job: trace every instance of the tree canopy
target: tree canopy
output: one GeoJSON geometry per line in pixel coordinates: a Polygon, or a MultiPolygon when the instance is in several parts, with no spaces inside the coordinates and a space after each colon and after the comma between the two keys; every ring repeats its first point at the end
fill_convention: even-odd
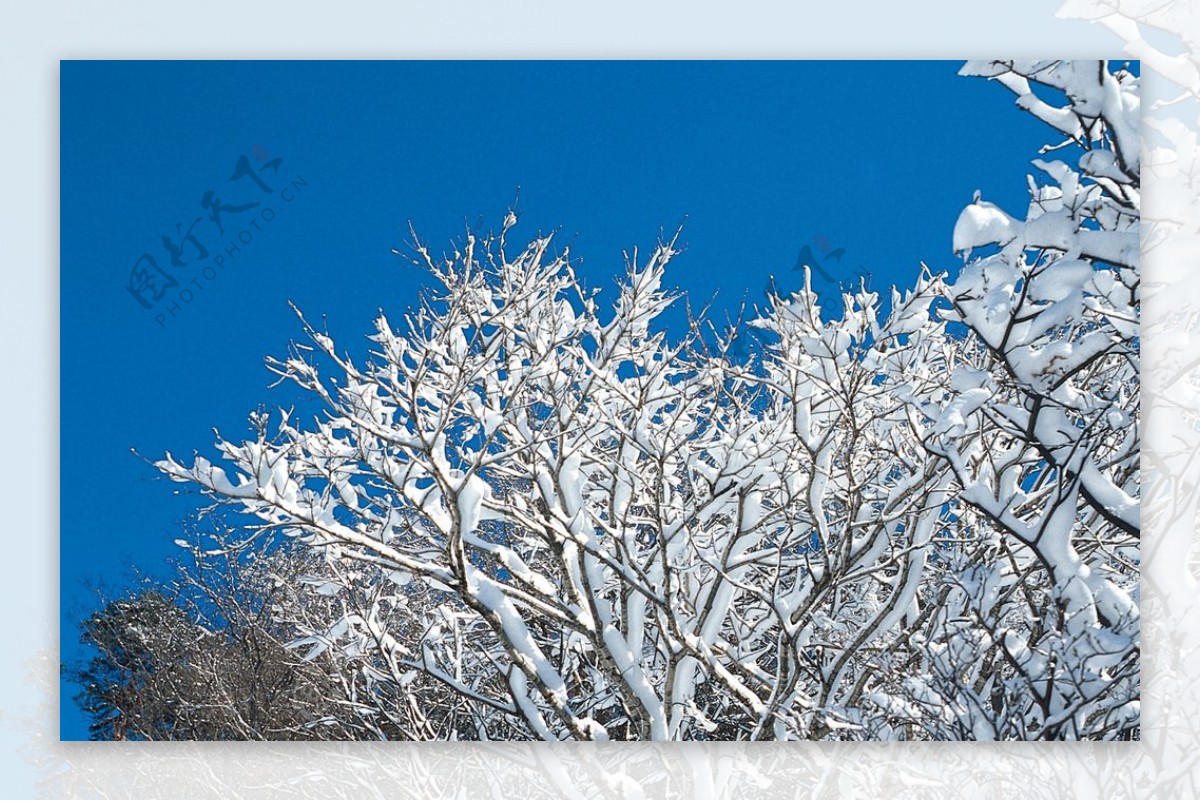
{"type": "Polygon", "coordinates": [[[137,729],[121,695],[87,690],[102,736],[160,737],[163,719],[183,737],[325,736],[412,739],[1109,739],[1135,737],[1139,719],[1138,78],[1100,62],[969,62],[962,72],[998,81],[1055,134],[1029,179],[1030,206],[1014,215],[977,196],[952,229],[965,263],[956,277],[925,270],[914,286],[886,297],[861,286],[830,316],[809,286],[749,314],[762,346],[743,358],[734,343],[747,333],[693,319],[688,335],[670,338],[656,322],[677,297],[664,288],[676,241],[631,256],[614,302],[580,288],[570,251],[545,234],[514,247],[515,214],[494,233],[472,232],[444,258],[417,240],[414,257],[433,281],[416,310],[395,321],[380,313],[367,360],[358,361],[300,315],[306,339],[269,367],[320,402],[320,417],[254,414],[248,439],[217,441],[220,459],[164,457],[156,466],[171,479],[195,486],[247,522],[217,549],[231,566],[253,556],[252,604],[210,631],[199,608],[185,609],[154,592],[109,605],[84,626],[105,657],[84,678],[102,689],[168,681],[186,712],[152,713],[137,729]],[[232,682],[219,718],[199,722],[209,705],[181,688],[206,676],[232,682]]]}

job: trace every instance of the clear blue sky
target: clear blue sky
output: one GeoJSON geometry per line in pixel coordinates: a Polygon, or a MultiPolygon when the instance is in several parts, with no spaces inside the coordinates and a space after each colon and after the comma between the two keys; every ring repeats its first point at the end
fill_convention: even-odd
{"type": "MultiPolygon", "coordinates": [[[[582,274],[591,285],[609,288],[629,246],[648,247],[686,218],[681,255],[667,281],[701,303],[717,293],[716,309],[732,309],[745,294],[758,301],[772,273],[783,290],[801,280],[792,269],[806,244],[816,256],[844,247],[842,278],[862,265],[877,286],[912,281],[922,259],[938,269],[955,269],[949,238],[958,213],[978,187],[987,198],[1019,214],[1027,201],[1024,176],[1048,132],[1014,107],[1008,91],[979,79],[958,78],[956,62],[62,62],[61,77],[61,638],[65,660],[77,658],[77,623],[96,603],[95,586],[118,587],[136,570],[163,576],[181,525],[199,501],[176,491],[130,449],[149,457],[211,450],[214,427],[230,438],[242,436],[248,411],[293,404],[292,389],[271,389],[263,357],[282,354],[300,330],[286,303],[292,300],[347,345],[362,349],[376,310],[405,308],[423,278],[391,253],[406,243],[408,221],[436,248],[472,225],[498,226],[520,186],[520,237],[555,228],[583,261],[582,274]],[[176,267],[162,237],[180,249],[176,267]]],[[[62,738],[86,739],[86,724],[63,687],[62,738]]]]}

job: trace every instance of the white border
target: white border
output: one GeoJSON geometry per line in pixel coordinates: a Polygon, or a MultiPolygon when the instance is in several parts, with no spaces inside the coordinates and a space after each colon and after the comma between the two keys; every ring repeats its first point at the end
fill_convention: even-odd
{"type": "Polygon", "coordinates": [[[0,659],[0,792],[6,796],[207,797],[897,797],[1196,797],[1200,789],[1200,632],[1192,542],[1200,480],[1196,355],[1200,304],[1200,207],[1194,170],[1200,169],[1196,132],[1200,26],[1188,0],[1149,3],[1106,0],[960,2],[820,4],[680,2],[551,2],[259,3],[211,0],[192,4],[51,2],[5,5],[0,12],[0,75],[4,75],[0,231],[5,267],[0,292],[0,366],[6,391],[0,393],[5,445],[0,470],[4,506],[2,595],[4,659],[0,659]],[[1155,236],[1145,254],[1146,297],[1144,373],[1148,390],[1144,484],[1147,529],[1144,741],[1137,744],[594,745],[182,744],[61,744],[57,742],[58,472],[58,62],[59,58],[820,58],[1117,57],[1123,50],[1144,60],[1146,105],[1190,91],[1190,101],[1153,111],[1160,148],[1146,171],[1145,215],[1155,236]],[[1184,44],[1164,58],[1140,39],[1150,27],[1184,35],[1184,44]]]}

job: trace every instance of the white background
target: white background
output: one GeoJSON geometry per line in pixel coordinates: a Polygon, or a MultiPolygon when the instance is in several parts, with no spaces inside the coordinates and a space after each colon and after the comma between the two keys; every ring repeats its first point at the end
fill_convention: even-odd
{"type": "Polygon", "coordinates": [[[0,52],[3,122],[0,126],[0,371],[0,492],[3,499],[0,628],[0,791],[6,797],[507,797],[1197,797],[1200,785],[1200,628],[1192,546],[1199,471],[1190,458],[1200,447],[1195,420],[1200,293],[1200,218],[1194,169],[1200,167],[1196,138],[1200,23],[1187,0],[1129,2],[1100,0],[820,4],[774,2],[616,2],[242,3],[209,0],[184,4],[6,3],[0,11],[0,52]],[[1134,744],[595,745],[335,744],[61,744],[57,742],[58,478],[58,60],[77,58],[1012,58],[1047,57],[1143,57],[1145,101],[1191,93],[1182,103],[1146,112],[1159,121],[1146,176],[1144,363],[1147,402],[1143,491],[1146,507],[1144,740],[1134,744]]]}

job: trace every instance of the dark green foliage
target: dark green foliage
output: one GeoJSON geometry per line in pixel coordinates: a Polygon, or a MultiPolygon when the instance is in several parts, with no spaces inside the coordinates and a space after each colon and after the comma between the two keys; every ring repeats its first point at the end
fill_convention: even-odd
{"type": "MultiPolygon", "coordinates": [[[[81,624],[81,641],[96,654],[84,664],[65,671],[82,689],[75,699],[92,719],[90,734],[96,740],[201,740],[356,739],[364,734],[341,718],[337,699],[345,696],[339,678],[324,665],[301,662],[299,656],[285,647],[286,633],[269,616],[275,579],[268,570],[230,556],[180,567],[177,581],[168,585],[145,580],[124,598],[107,602],[81,624]]],[[[276,559],[272,568],[290,565],[286,559],[276,559]]]]}

